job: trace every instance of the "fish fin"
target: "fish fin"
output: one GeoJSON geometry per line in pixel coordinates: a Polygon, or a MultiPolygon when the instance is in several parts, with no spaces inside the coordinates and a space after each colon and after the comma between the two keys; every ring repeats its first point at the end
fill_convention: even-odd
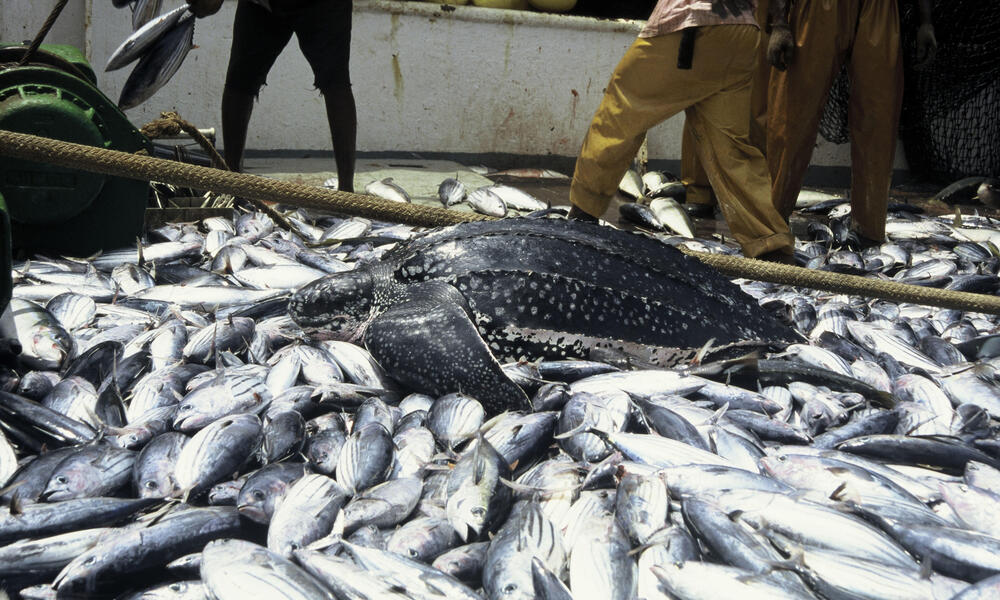
{"type": "Polygon", "coordinates": [[[844,500],[847,495],[846,492],[848,486],[847,481],[842,481],[830,494],[828,497],[832,500],[840,501],[844,500]]]}
{"type": "Polygon", "coordinates": [[[485,447],[486,442],[481,432],[477,432],[476,439],[476,445],[474,450],[473,461],[474,468],[473,473],[473,482],[478,485],[484,476],[485,472],[486,464],[483,448],[485,447]]]}
{"type": "Polygon", "coordinates": [[[211,346],[212,357],[214,356],[215,369],[221,373],[223,367],[217,344],[218,328],[218,321],[213,322],[213,332],[211,346]]]}
{"type": "MultiPolygon", "coordinates": [[[[15,516],[23,514],[23,501],[21,497],[16,494],[11,500],[9,509],[10,515],[15,516]]],[[[19,484],[24,482],[18,482],[19,484]]]]}
{"type": "Polygon", "coordinates": [[[766,575],[775,570],[779,570],[800,571],[806,568],[804,557],[804,551],[800,548],[794,548],[790,550],[788,559],[781,561],[771,561],[768,563],[770,567],[768,571],[759,575],[766,575]]]}
{"type": "Polygon", "coordinates": [[[136,265],[140,267],[143,262],[143,249],[141,240],[138,236],[136,239],[137,245],[137,258],[136,265]]]}
{"type": "Polygon", "coordinates": [[[556,440],[560,440],[570,438],[580,433],[590,432],[594,425],[589,418],[589,413],[585,413],[585,417],[580,425],[560,434],[555,434],[551,437],[556,440]]]}
{"type": "Polygon", "coordinates": [[[724,373],[728,376],[732,373],[748,367],[754,370],[757,368],[757,361],[760,357],[760,351],[754,351],[744,356],[731,359],[713,361],[708,363],[687,367],[683,369],[684,374],[703,376],[720,375],[724,373]]]}
{"type": "Polygon", "coordinates": [[[305,548],[309,550],[322,551],[335,546],[341,545],[344,541],[341,533],[334,534],[332,533],[308,544],[305,548]]]}
{"type": "Polygon", "coordinates": [[[922,580],[929,580],[933,572],[932,558],[928,555],[923,558],[920,562],[920,568],[919,575],[922,580]]]}
{"type": "Polygon", "coordinates": [[[705,424],[710,425],[717,425],[722,419],[725,415],[729,408],[729,402],[726,402],[707,420],[705,424]]]}
{"type": "Polygon", "coordinates": [[[479,431],[485,433],[494,428],[498,423],[502,421],[510,414],[510,410],[506,410],[494,417],[489,418],[486,422],[479,426],[479,431]]]}
{"type": "Polygon", "coordinates": [[[705,356],[706,356],[713,346],[716,340],[715,338],[711,338],[697,351],[695,355],[691,360],[691,364],[695,366],[700,365],[705,356]]]}
{"type": "MultiPolygon", "coordinates": [[[[148,515],[149,521],[145,526],[150,527],[158,523],[179,505],[183,502],[179,499],[173,498],[165,498],[163,506],[148,515]]],[[[187,504],[186,495],[183,503],[187,504]]]]}
{"type": "Polygon", "coordinates": [[[577,490],[579,486],[574,486],[555,488],[544,488],[522,484],[500,477],[499,480],[502,484],[516,492],[541,496],[566,492],[571,492],[577,490]]]}

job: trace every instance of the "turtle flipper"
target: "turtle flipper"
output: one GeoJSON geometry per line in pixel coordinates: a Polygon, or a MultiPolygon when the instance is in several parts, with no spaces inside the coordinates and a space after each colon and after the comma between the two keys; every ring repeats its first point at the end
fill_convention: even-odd
{"type": "Polygon", "coordinates": [[[461,392],[480,400],[489,416],[508,410],[529,409],[529,401],[525,393],[507,377],[481,337],[462,304],[461,296],[455,295],[448,298],[437,297],[408,300],[394,306],[380,315],[368,325],[364,338],[367,349],[386,371],[400,382],[420,392],[436,397],[453,392],[461,392]]]}

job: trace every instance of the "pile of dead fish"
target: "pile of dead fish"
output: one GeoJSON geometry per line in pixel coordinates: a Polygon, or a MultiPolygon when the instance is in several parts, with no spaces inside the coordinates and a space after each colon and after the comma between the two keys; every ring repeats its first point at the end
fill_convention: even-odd
{"type": "MultiPolygon", "coordinates": [[[[177,71],[193,46],[195,17],[186,4],[158,16],[162,0],[136,0],[132,5],[132,16],[133,31],[111,55],[106,66],[106,71],[118,70],[138,60],[123,87],[118,104],[123,111],[142,104],[167,83],[177,71]]],[[[115,6],[122,7],[130,3],[115,1],[115,6]]]]}
{"type": "MultiPolygon", "coordinates": [[[[307,338],[284,313],[288,292],[313,279],[371,261],[412,233],[411,228],[290,213],[296,233],[279,230],[260,213],[151,230],[144,245],[84,260],[38,257],[15,266],[14,315],[22,348],[19,368],[2,372],[0,399],[0,584],[11,597],[551,599],[712,598],[996,598],[1000,592],[1000,460],[1000,367],[996,317],[819,293],[747,282],[744,289],[796,325],[804,338],[779,355],[672,370],[621,371],[603,363],[572,361],[507,365],[505,369],[533,395],[533,411],[488,417],[476,399],[457,393],[434,399],[401,391],[361,346],[307,338]]],[[[890,223],[891,242],[858,252],[837,206],[828,225],[814,224],[797,257],[808,266],[932,286],[996,293],[999,235],[985,219],[967,218],[962,225],[896,212],[890,223]]],[[[664,239],[716,252],[734,251],[715,240],[664,239]]]]}
{"type": "MultiPolygon", "coordinates": [[[[463,203],[476,212],[496,217],[504,217],[516,210],[527,213],[549,209],[549,204],[515,187],[501,184],[496,184],[478,187],[470,192],[462,182],[455,178],[447,178],[440,183],[437,193],[437,198],[445,208],[452,208],[463,203]]],[[[410,194],[390,177],[379,180],[374,180],[365,185],[365,192],[390,201],[405,203],[412,202],[410,194]]],[[[324,183],[325,187],[336,188],[336,178],[331,178],[324,183]]]]}

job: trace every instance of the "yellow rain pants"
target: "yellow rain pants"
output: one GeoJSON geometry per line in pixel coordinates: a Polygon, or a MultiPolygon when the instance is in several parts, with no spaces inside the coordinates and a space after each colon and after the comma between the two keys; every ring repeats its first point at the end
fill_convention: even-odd
{"type": "Polygon", "coordinates": [[[787,71],[772,70],[768,102],[767,158],[772,179],[772,197],[779,212],[787,219],[793,210],[816,140],[819,123],[829,89],[846,60],[850,79],[849,130],[851,139],[852,183],[851,193],[852,217],[860,234],[874,240],[884,240],[887,206],[902,98],[903,76],[897,0],[795,0],[790,10],[789,21],[795,42],[791,63],[787,71]]]}
{"type": "MultiPolygon", "coordinates": [[[[758,57],[753,76],[750,105],[750,142],[764,154],[766,146],[766,127],[768,84],[771,67],[767,59],[767,48],[768,36],[763,29],[768,20],[769,0],[759,0],[755,12],[755,18],[760,27],[760,43],[758,47],[758,57]]],[[[689,124],[685,121],[682,133],[681,168],[681,180],[686,186],[686,203],[716,205],[706,172],[701,165],[693,148],[693,139],[689,124]]]]}
{"type": "Polygon", "coordinates": [[[695,150],[704,166],[734,238],[741,244],[744,254],[751,257],[775,250],[791,253],[794,238],[771,202],[767,165],[761,152],[750,143],[748,118],[751,82],[759,39],[758,28],[750,25],[720,25],[699,28],[691,70],[676,69],[681,32],[650,38],[637,38],[618,64],[584,140],[571,184],[570,201],[592,216],[602,216],[648,129],[683,110],[692,128],[695,150]]]}

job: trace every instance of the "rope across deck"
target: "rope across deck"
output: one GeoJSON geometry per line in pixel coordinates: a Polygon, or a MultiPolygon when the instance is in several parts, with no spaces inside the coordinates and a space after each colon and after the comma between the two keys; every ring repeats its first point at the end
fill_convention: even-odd
{"type": "MultiPolygon", "coordinates": [[[[0,156],[47,163],[63,167],[138,180],[157,181],[204,190],[209,190],[257,200],[323,210],[384,221],[431,227],[452,225],[469,221],[490,220],[488,216],[427,206],[393,202],[369,195],[337,191],[245,174],[99,148],[14,132],[0,130],[0,156]]],[[[720,255],[684,250],[689,255],[729,276],[847,294],[989,314],[1000,314],[1000,297],[917,286],[857,276],[808,269],[733,256],[720,255]]]]}
{"type": "Polygon", "coordinates": [[[1000,297],[982,294],[939,289],[859,276],[816,270],[740,257],[681,250],[728,276],[866,297],[988,314],[1000,314],[1000,297]]]}
{"type": "Polygon", "coordinates": [[[203,190],[209,190],[263,201],[331,211],[385,221],[422,226],[440,226],[475,220],[486,220],[487,216],[432,207],[387,201],[375,196],[338,191],[251,175],[128,153],[8,131],[0,131],[0,156],[46,163],[67,168],[139,180],[156,181],[203,190]]]}

